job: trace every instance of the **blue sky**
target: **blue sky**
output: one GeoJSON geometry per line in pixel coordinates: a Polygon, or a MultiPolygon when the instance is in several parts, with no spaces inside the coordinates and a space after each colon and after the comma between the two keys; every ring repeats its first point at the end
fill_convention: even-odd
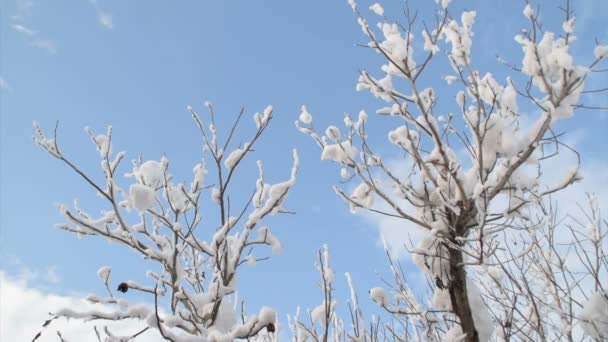
{"type": "MultiPolygon", "coordinates": [[[[94,174],[99,171],[96,151],[82,127],[89,126],[99,133],[112,124],[115,150],[128,150],[127,160],[139,157],[158,160],[165,153],[177,178],[186,179],[201,156],[201,140],[186,108],[188,104],[202,112],[204,100],[213,102],[219,115],[219,126],[225,130],[242,105],[250,117],[270,103],[275,109],[275,120],[244,168],[252,172],[237,185],[253,188],[252,178],[256,175],[255,159],[264,160],[267,176],[272,182],[288,179],[292,147],[299,149],[301,157],[300,175],[286,206],[298,213],[269,220],[284,247],[282,253],[243,272],[241,293],[251,311],[265,304],[276,308],[282,315],[295,312],[296,306],[313,307],[320,302],[316,271],[313,266],[317,249],[328,242],[337,275],[350,270],[361,296],[380,281],[375,272],[387,269],[377,229],[383,222],[369,216],[352,215],[331,187],[341,180],[334,165],[320,162],[316,146],[292,127],[303,103],[314,114],[317,129],[341,121],[343,112],[374,111],[381,106],[371,95],[354,91],[359,69],[377,72],[381,61],[375,53],[354,45],[366,42],[346,1],[192,1],[170,2],[132,1],[2,0],[0,80],[1,84],[1,235],[2,271],[15,278],[27,271],[40,274],[28,284],[47,293],[65,294],[102,292],[102,285],[94,273],[102,265],[113,265],[113,279],[143,279],[147,264],[121,247],[96,239],[79,239],[52,226],[63,221],[52,203],[70,203],[77,196],[82,206],[97,214],[102,203],[82,180],[31,143],[34,119],[49,131],[59,121],[59,140],[66,153],[84,169],[94,174]]],[[[520,48],[512,38],[525,25],[520,1],[454,1],[453,11],[476,9],[474,65],[482,71],[491,71],[502,80],[509,71],[495,63],[495,53],[517,63],[521,60],[520,48]]],[[[570,136],[583,156],[583,166],[588,165],[599,178],[606,166],[608,115],[597,111],[580,111],[577,116],[558,127],[573,132],[570,136]]],[[[608,13],[608,3],[601,0],[575,1],[578,38],[573,55],[585,64],[591,61],[594,37],[606,44],[608,31],[600,13],[608,13]]],[[[561,25],[555,1],[545,1],[542,9],[549,27],[558,31],[561,25]]],[[[410,5],[428,18],[435,4],[430,0],[410,1],[410,5]]],[[[341,304],[347,300],[344,277],[337,277],[341,304]]],[[[605,96],[585,99],[585,103],[606,106],[605,96]]],[[[385,2],[387,13],[399,13],[399,2],[385,2]]],[[[606,76],[593,79],[592,87],[608,86],[606,76]]],[[[372,132],[383,138],[387,127],[379,123],[372,132]]],[[[432,70],[433,82],[441,82],[442,69],[432,70]]],[[[589,186],[604,185],[605,176],[589,186]]],[[[249,119],[244,126],[250,133],[253,125],[249,119]]],[[[122,171],[130,171],[126,162],[122,171]]]]}

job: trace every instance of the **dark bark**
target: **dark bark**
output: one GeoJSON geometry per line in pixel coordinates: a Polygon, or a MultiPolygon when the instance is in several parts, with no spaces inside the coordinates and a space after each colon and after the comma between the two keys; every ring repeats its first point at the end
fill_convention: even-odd
{"type": "Polygon", "coordinates": [[[463,255],[461,251],[456,249],[450,248],[449,251],[450,269],[448,290],[450,295],[452,307],[454,312],[459,319],[463,333],[466,334],[465,342],[478,342],[479,338],[477,330],[474,323],[468,297],[466,275],[465,269],[463,265],[463,255]]]}

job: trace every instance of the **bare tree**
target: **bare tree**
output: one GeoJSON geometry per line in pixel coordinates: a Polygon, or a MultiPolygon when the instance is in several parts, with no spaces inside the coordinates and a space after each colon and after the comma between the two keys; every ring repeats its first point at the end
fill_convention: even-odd
{"type": "Polygon", "coordinates": [[[270,185],[264,180],[262,162],[258,161],[259,177],[244,203],[237,204],[231,201],[232,185],[242,160],[249,154],[272,120],[272,108],[268,107],[253,117],[256,129],[249,141],[235,148],[231,147],[239,131],[238,125],[245,113],[241,110],[222,144],[216,130],[214,107],[207,103],[211,121],[208,127],[194,110],[189,109],[201,134],[205,153],[209,156],[193,167],[193,180],[188,184],[175,181],[170,172],[169,161],[164,156],[160,161],[135,159],[132,172],[126,175],[130,184],[128,190],[120,187],[117,172],[126,152],[113,153],[111,128],[104,134],[97,135],[87,130],[100,155],[102,171],[100,176],[88,175],[65,155],[58,142],[56,127],[53,138],[48,138],[37,124],[34,141],[52,156],[65,164],[90,185],[104,201],[107,208],[99,218],[88,213],[75,202],[73,208],[63,205],[59,207],[67,222],[58,228],[78,235],[104,238],[128,248],[136,254],[155,263],[157,268],[146,273],[151,283],[143,284],[127,280],[116,284],[111,282],[111,267],[102,267],[97,274],[104,281],[107,291],[105,296],[92,295],[87,298],[90,302],[104,304],[109,310],[80,310],[76,308],[66,308],[53,314],[58,317],[105,321],[140,320],[142,328],[130,336],[116,336],[108,326],[94,330],[100,340],[103,335],[107,341],[131,341],[149,330],[155,330],[168,341],[190,341],[194,340],[221,341],[259,337],[264,340],[274,340],[277,321],[276,312],[264,306],[257,315],[236,314],[236,303],[231,302],[231,295],[235,294],[238,271],[245,264],[268,259],[261,254],[254,253],[256,245],[268,245],[277,253],[281,247],[279,241],[262,222],[268,216],[287,212],[283,205],[295,181],[298,168],[298,155],[294,149],[291,176],[287,181],[270,185]],[[210,195],[217,208],[217,216],[208,218],[208,224],[204,225],[201,215],[202,196],[210,195]],[[132,303],[121,297],[120,292],[139,291],[150,295],[146,303],[132,303]],[[209,164],[217,177],[207,186],[209,164]]]}
{"type": "MultiPolygon", "coordinates": [[[[536,214],[548,210],[541,205],[551,195],[580,180],[579,161],[566,170],[561,181],[547,184],[542,177],[547,161],[563,153],[571,153],[579,160],[578,154],[561,140],[561,135],[552,130],[555,122],[569,118],[585,105],[579,102],[584,92],[604,92],[608,89],[585,89],[585,81],[594,74],[606,75],[600,65],[608,55],[608,46],[596,45],[593,61],[585,66],[576,64],[569,50],[574,38],[574,16],[569,1],[562,9],[565,17],[560,33],[552,33],[542,26],[537,13],[527,1],[523,12],[530,25],[514,37],[524,52],[521,64],[498,60],[511,75],[502,83],[490,74],[476,70],[471,51],[476,11],[465,11],[456,17],[449,9],[450,0],[437,0],[438,6],[432,27],[405,4],[403,21],[392,22],[378,3],[369,6],[380,21],[373,26],[353,0],[348,0],[369,43],[361,44],[384,57],[380,78],[362,70],[356,88],[368,91],[387,104],[375,113],[399,124],[387,134],[389,141],[401,151],[406,172],[392,167],[373,145],[367,128],[369,116],[362,110],[357,119],[345,114],[345,133],[330,125],[322,135],[314,130],[312,114],[304,107],[295,127],[311,137],[322,149],[321,159],[334,161],[341,166],[341,176],[348,182],[357,182],[353,192],[338,186],[335,191],[355,210],[360,208],[403,220],[404,226],[425,231],[425,236],[410,251],[414,261],[426,274],[433,291],[434,307],[427,307],[416,300],[405,284],[403,274],[391,263],[396,282],[393,291],[398,303],[387,301],[385,292],[376,289],[373,299],[394,316],[411,316],[392,337],[402,339],[486,341],[494,335],[494,322],[502,324],[505,339],[516,337],[523,340],[553,340],[573,335],[566,330],[559,335],[542,321],[548,308],[566,310],[562,324],[573,323],[574,298],[558,303],[539,303],[538,287],[533,286],[530,271],[544,262],[552,271],[536,270],[552,285],[556,299],[572,287],[582,286],[577,277],[552,259],[544,260],[545,248],[556,249],[554,257],[559,258],[563,250],[552,240],[556,233],[555,225],[544,225],[544,233],[532,232],[536,214]],[[428,72],[438,63],[448,63],[453,73],[440,80],[460,89],[454,98],[438,94],[428,83],[428,72]],[[479,285],[487,285],[473,276],[479,270],[497,268],[509,276],[509,288],[482,292],[479,285]],[[520,239],[521,250],[510,245],[514,236],[520,239]],[[414,49],[424,50],[423,59],[414,59],[414,49]],[[421,31],[422,43],[417,45],[414,38],[421,31]],[[496,315],[499,306],[512,311],[496,315]],[[451,105],[459,115],[445,110],[451,105]]],[[[600,261],[605,254],[600,244],[592,255],[600,261]]],[[[577,241],[571,248],[584,251],[582,241],[577,241]]],[[[591,269],[597,274],[601,262],[596,261],[591,269]]]]}

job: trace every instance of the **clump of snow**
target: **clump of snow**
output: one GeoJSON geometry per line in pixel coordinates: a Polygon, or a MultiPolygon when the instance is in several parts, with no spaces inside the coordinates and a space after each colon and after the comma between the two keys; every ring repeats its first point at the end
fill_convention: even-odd
{"type": "Polygon", "coordinates": [[[234,307],[228,298],[224,297],[221,302],[218,311],[215,322],[214,321],[213,328],[223,333],[229,332],[232,327],[237,323],[236,314],[234,307]]]}
{"type": "Polygon", "coordinates": [[[449,291],[442,289],[436,288],[433,293],[432,302],[433,305],[436,309],[450,311],[452,310],[451,300],[450,296],[449,291]]]}
{"type": "Polygon", "coordinates": [[[273,253],[277,254],[281,253],[282,249],[282,246],[280,242],[275,236],[270,233],[268,227],[261,227],[258,233],[260,239],[265,242],[269,244],[273,253]]]}
{"type": "Polygon", "coordinates": [[[362,182],[353,192],[350,197],[354,203],[351,203],[351,211],[354,213],[357,207],[370,208],[372,207],[374,199],[374,190],[366,183],[362,182]]]}
{"type": "Polygon", "coordinates": [[[265,326],[271,323],[275,323],[277,319],[277,316],[275,311],[268,307],[262,307],[258,316],[261,324],[265,326]]]}
{"type": "Polygon", "coordinates": [[[341,135],[339,130],[337,127],[333,126],[330,126],[327,128],[325,133],[327,137],[335,141],[337,141],[339,140],[341,135]]]}
{"type": "Polygon", "coordinates": [[[433,276],[433,278],[437,277],[443,280],[447,285],[447,274],[449,274],[449,264],[446,260],[448,253],[445,247],[443,247],[433,235],[430,234],[421,239],[412,253],[412,261],[424,272],[433,276]]]}
{"type": "Polygon", "coordinates": [[[597,45],[594,50],[594,54],[597,59],[602,58],[608,56],[608,45],[597,45]]]}
{"type": "Polygon", "coordinates": [[[383,307],[384,307],[388,308],[390,304],[390,300],[387,293],[386,292],[383,288],[379,287],[375,287],[371,289],[370,288],[369,294],[370,292],[370,297],[374,302],[383,307]]]}
{"type": "Polygon", "coordinates": [[[587,224],[586,231],[588,237],[591,241],[596,243],[600,241],[601,237],[600,229],[599,229],[598,225],[594,223],[587,224]]]}
{"type": "Polygon", "coordinates": [[[194,166],[193,170],[194,176],[193,182],[192,182],[190,191],[193,192],[202,188],[204,184],[204,179],[208,172],[203,161],[203,162],[200,163],[194,166]]]}
{"type": "MultiPolygon", "coordinates": [[[[411,70],[416,67],[416,63],[414,59],[414,50],[412,44],[413,36],[411,33],[407,33],[405,39],[403,36],[398,25],[384,22],[378,24],[382,31],[384,36],[384,41],[381,42],[380,45],[384,52],[388,54],[395,63],[400,64],[398,68],[392,63],[383,66],[383,71],[386,72],[387,76],[394,75],[401,75],[401,69],[407,70],[411,70]]],[[[385,78],[387,83],[381,81],[380,84],[385,90],[392,90],[393,87],[389,77],[385,78]]]]}
{"type": "Polygon", "coordinates": [[[435,0],[436,3],[440,4],[443,9],[444,7],[444,9],[448,7],[449,3],[452,1],[450,0],[435,0]]]}
{"type": "Polygon", "coordinates": [[[563,23],[562,25],[562,29],[567,33],[572,33],[574,30],[575,17],[573,17],[563,23]]]}
{"type": "Polygon", "coordinates": [[[524,9],[523,13],[528,19],[532,19],[534,15],[534,10],[533,10],[531,5],[529,4],[527,4],[524,9]]]}
{"type": "Polygon", "coordinates": [[[375,14],[379,16],[383,16],[384,14],[384,10],[382,6],[378,3],[375,3],[368,8],[375,13],[375,14]]]}
{"type": "Polygon", "coordinates": [[[211,191],[211,198],[213,202],[219,204],[220,200],[220,196],[221,194],[219,190],[215,187],[213,187],[211,191]]]}
{"type": "Polygon", "coordinates": [[[490,266],[489,268],[488,266],[487,272],[490,277],[496,281],[499,282],[503,279],[504,275],[504,272],[501,267],[497,266],[490,266]]]}
{"type": "Polygon", "coordinates": [[[164,168],[162,162],[154,161],[150,160],[145,162],[138,167],[134,167],[133,172],[127,176],[135,176],[138,182],[151,187],[156,188],[162,184],[164,179],[164,168]]]}
{"type": "Polygon", "coordinates": [[[342,178],[348,178],[350,176],[349,169],[347,167],[343,167],[342,169],[341,167],[340,174],[342,178]]]}
{"type": "Polygon", "coordinates": [[[469,302],[475,326],[479,336],[479,341],[490,341],[495,328],[492,320],[492,316],[483,300],[479,289],[476,285],[475,282],[467,278],[466,283],[469,302]]]}
{"type": "Polygon", "coordinates": [[[322,325],[320,326],[325,326],[326,324],[325,318],[327,315],[327,308],[331,313],[332,311],[332,307],[335,306],[335,301],[331,303],[329,308],[326,307],[328,306],[324,300],[323,302],[311,311],[310,314],[311,318],[313,322],[320,322],[318,323],[322,325]]]}
{"type": "Polygon", "coordinates": [[[450,54],[457,66],[458,65],[464,65],[469,63],[470,57],[470,51],[472,44],[472,35],[473,37],[472,27],[476,15],[475,11],[462,12],[461,18],[462,26],[460,26],[456,20],[452,19],[448,24],[445,30],[442,34],[446,42],[450,43],[452,47],[451,53],[450,54]]]}
{"type": "Polygon", "coordinates": [[[597,291],[591,296],[587,302],[583,304],[583,309],[579,317],[581,327],[586,334],[597,340],[601,340],[608,339],[608,293],[602,293],[602,291],[597,291]]]}
{"type": "Polygon", "coordinates": [[[227,158],[224,162],[225,167],[228,169],[233,169],[237,163],[241,160],[248,150],[249,146],[249,143],[245,143],[242,149],[238,148],[233,151],[229,154],[227,158]]]}
{"type": "Polygon", "coordinates": [[[311,114],[312,113],[309,113],[305,105],[302,105],[301,110],[301,112],[299,116],[299,120],[304,123],[306,124],[310,124],[311,123],[313,118],[311,114]]]}
{"type": "Polygon", "coordinates": [[[110,154],[111,152],[111,146],[109,137],[106,135],[100,134],[95,137],[95,141],[98,147],[98,151],[99,151],[101,156],[103,157],[110,154]]]}
{"type": "Polygon", "coordinates": [[[406,150],[411,151],[412,147],[413,147],[412,143],[417,139],[418,135],[416,131],[412,130],[410,131],[407,126],[403,125],[389,132],[388,137],[390,142],[394,144],[399,145],[406,149],[406,150]]]}
{"type": "Polygon", "coordinates": [[[583,83],[582,79],[587,69],[573,64],[573,59],[569,51],[569,46],[564,38],[556,38],[553,32],[545,32],[540,42],[536,43],[525,36],[518,35],[514,38],[522,47],[524,54],[522,62],[522,72],[531,76],[534,85],[543,92],[550,95],[543,104],[552,118],[557,119],[570,117],[583,89],[583,83]],[[564,78],[564,73],[569,76],[564,78]]]}
{"type": "Polygon", "coordinates": [[[439,47],[434,43],[429,35],[426,30],[423,30],[422,33],[424,39],[424,43],[423,50],[425,51],[429,51],[433,54],[435,54],[439,51],[439,47]]]}
{"type": "Polygon", "coordinates": [[[465,340],[466,334],[463,333],[461,328],[459,324],[455,324],[452,328],[448,330],[444,336],[444,341],[447,342],[461,342],[465,340]]]}
{"type": "Polygon", "coordinates": [[[97,271],[97,275],[100,279],[104,281],[104,283],[108,283],[110,279],[111,273],[111,267],[109,266],[103,266],[97,271]]]}
{"type": "Polygon", "coordinates": [[[246,260],[249,265],[254,266],[256,265],[256,261],[255,257],[251,254],[249,254],[246,256],[246,260]]]}
{"type": "Polygon", "coordinates": [[[352,165],[355,158],[357,154],[357,149],[351,145],[350,141],[345,141],[338,143],[325,145],[322,152],[321,160],[331,160],[348,165],[352,165]]]}
{"type": "Polygon", "coordinates": [[[143,212],[153,207],[156,198],[156,194],[155,190],[150,187],[146,185],[140,184],[132,184],[130,187],[130,195],[129,197],[131,206],[137,209],[138,211],[143,212]]]}
{"type": "Polygon", "coordinates": [[[261,115],[260,113],[254,113],[254,121],[258,129],[267,124],[272,117],[273,106],[267,106],[261,115]]]}
{"type": "Polygon", "coordinates": [[[186,195],[185,190],[182,184],[176,185],[170,184],[167,188],[167,198],[171,204],[174,210],[178,212],[184,212],[188,208],[190,201],[186,195]]]}

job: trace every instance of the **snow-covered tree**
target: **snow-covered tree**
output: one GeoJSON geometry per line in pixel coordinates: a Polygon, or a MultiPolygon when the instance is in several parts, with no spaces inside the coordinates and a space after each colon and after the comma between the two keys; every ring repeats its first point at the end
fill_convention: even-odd
{"type": "Polygon", "coordinates": [[[86,174],[75,162],[65,155],[57,139],[57,130],[52,138],[47,137],[36,123],[35,143],[69,167],[95,190],[107,208],[98,216],[79,207],[75,200],[73,207],[60,204],[59,209],[67,221],[57,227],[79,236],[103,238],[127,248],[157,265],[146,273],[149,281],[142,283],[126,280],[112,281],[110,266],[100,268],[97,274],[105,284],[107,292],[104,296],[92,295],[87,298],[89,302],[103,304],[99,309],[67,308],[53,314],[46,326],[55,318],[63,317],[97,321],[139,320],[140,330],[130,336],[118,336],[107,326],[94,330],[98,338],[107,341],[131,341],[148,330],[155,330],[168,341],[230,341],[238,339],[260,338],[264,340],[276,340],[277,316],[272,309],[263,306],[257,314],[237,313],[234,297],[237,290],[238,271],[243,267],[260,259],[258,245],[268,245],[275,253],[281,250],[280,242],[263,223],[265,217],[286,212],[283,206],[290,190],[295,182],[298,169],[298,155],[294,149],[291,175],[287,181],[271,184],[264,179],[262,162],[258,161],[259,177],[243,204],[235,201],[243,191],[232,186],[242,160],[249,155],[273,118],[272,106],[254,115],[255,132],[246,143],[234,148],[234,141],[245,138],[237,126],[245,114],[242,109],[223,142],[216,130],[213,106],[207,103],[211,122],[207,125],[193,109],[189,108],[202,137],[204,158],[192,168],[193,175],[190,183],[177,182],[171,175],[169,160],[164,157],[159,160],[134,160],[132,172],[126,174],[124,179],[117,174],[126,152],[114,152],[111,127],[106,134],[95,134],[91,129],[86,129],[101,159],[101,171],[99,175],[86,174]],[[216,207],[216,213],[203,219],[201,213],[205,196],[210,196],[216,207]],[[140,291],[148,296],[146,302],[131,302],[120,296],[127,291],[140,291]],[[128,188],[120,187],[126,183],[128,188]]]}
{"type": "MultiPolygon", "coordinates": [[[[321,159],[339,163],[343,185],[335,189],[353,211],[364,210],[402,220],[404,230],[423,232],[413,245],[405,245],[428,282],[417,285],[386,247],[391,276],[382,286],[369,289],[369,297],[380,307],[380,314],[366,316],[351,275],[345,274],[350,290],[349,319],[340,318],[336,289],[327,245],[319,252],[317,262],[322,300],[304,314],[301,310],[287,320],[293,341],[507,341],[604,340],[608,338],[608,224],[602,217],[597,199],[591,193],[580,213],[559,213],[551,196],[580,180],[579,162],[564,167],[562,180],[543,178],[548,161],[566,153],[581,159],[556,130],[559,122],[575,115],[585,92],[601,93],[608,89],[585,89],[588,77],[605,77],[608,46],[597,44],[586,66],[575,60],[569,49],[575,38],[575,15],[566,0],[562,25],[553,33],[539,21],[539,9],[525,1],[522,11],[530,26],[517,34],[513,43],[522,48],[522,61],[496,61],[510,75],[504,81],[478,69],[472,49],[476,11],[452,12],[449,0],[438,0],[432,28],[405,4],[402,20],[393,21],[378,2],[362,10],[353,0],[348,0],[371,49],[385,60],[379,71],[362,71],[356,86],[385,102],[372,119],[364,110],[356,117],[346,114],[343,129],[331,125],[321,134],[314,129],[313,115],[303,106],[296,127],[321,146],[321,159]],[[395,123],[386,133],[397,163],[369,128],[375,120],[395,123]],[[428,70],[451,68],[451,74],[437,79],[428,70]],[[379,20],[374,26],[369,16],[379,20]],[[430,292],[419,291],[426,285],[430,292]]],[[[244,112],[240,112],[224,141],[216,131],[214,108],[208,103],[209,123],[189,108],[202,136],[204,159],[194,167],[191,182],[179,182],[171,175],[169,159],[133,161],[133,169],[122,178],[117,173],[126,153],[114,153],[111,128],[103,135],[86,129],[101,159],[101,174],[88,174],[61,150],[56,132],[49,138],[37,124],[34,142],[71,169],[97,193],[107,209],[96,216],[77,204],[58,206],[66,221],[57,227],[83,237],[99,237],[121,245],[155,264],[145,283],[128,280],[112,281],[112,267],[103,267],[97,271],[108,293],[86,298],[100,309],[68,308],[53,313],[45,327],[58,317],[107,322],[138,321],[139,331],[120,337],[109,325],[94,329],[100,341],[133,341],[152,330],[168,341],[277,340],[279,320],[273,309],[262,307],[257,314],[237,313],[235,297],[239,269],[260,259],[258,245],[266,245],[276,252],[282,247],[263,221],[268,216],[286,212],[283,205],[295,181],[299,161],[296,151],[289,180],[271,185],[264,180],[262,163],[258,162],[259,177],[249,196],[239,205],[233,196],[236,173],[272,120],[272,107],[254,115],[255,133],[244,143],[234,146],[244,112]],[[216,216],[200,217],[206,195],[217,209],[216,216]],[[140,291],[148,300],[132,303],[120,295],[128,291],[140,291]]]]}
{"type": "MultiPolygon", "coordinates": [[[[521,46],[522,58],[518,61],[506,61],[500,58],[496,63],[511,75],[504,80],[496,79],[491,73],[476,69],[476,57],[472,52],[476,11],[452,12],[449,0],[438,0],[433,26],[405,3],[402,20],[392,21],[379,3],[371,4],[369,17],[354,0],[348,0],[368,41],[363,45],[382,56],[385,62],[378,71],[360,71],[357,90],[368,91],[386,104],[375,112],[379,119],[395,123],[387,133],[388,140],[403,156],[396,167],[391,155],[377,146],[378,139],[368,131],[373,119],[363,110],[355,117],[345,113],[343,130],[331,125],[321,134],[314,129],[312,115],[305,106],[295,124],[298,130],[310,136],[322,148],[321,159],[339,163],[341,175],[347,185],[334,188],[353,210],[363,209],[403,220],[404,229],[422,230],[424,235],[409,251],[415,264],[426,274],[432,293],[429,300],[418,298],[406,281],[404,272],[389,258],[395,281],[389,290],[374,288],[369,294],[391,317],[383,338],[395,340],[463,341],[514,340],[534,341],[579,340],[582,336],[581,327],[586,336],[599,340],[608,337],[607,293],[606,222],[601,220],[597,204],[591,198],[588,234],[578,224],[561,222],[551,206],[551,195],[580,180],[579,163],[564,166],[562,180],[543,178],[548,161],[563,153],[578,155],[554,130],[556,123],[574,116],[577,110],[586,106],[580,102],[584,92],[603,92],[607,89],[586,89],[585,84],[589,77],[606,77],[605,61],[608,56],[608,46],[598,44],[593,51],[586,51],[592,61],[585,65],[575,60],[569,48],[575,39],[575,16],[568,0],[563,7],[564,23],[553,33],[539,21],[538,9],[526,1],[521,8],[530,25],[518,33],[512,43],[521,46]],[[451,69],[451,74],[434,80],[428,71],[444,66],[451,69]],[[439,93],[437,82],[447,82],[450,90],[439,93]]],[[[353,340],[374,340],[378,336],[357,328],[349,337],[353,340]]],[[[303,337],[315,336],[314,323],[294,325],[303,337]]],[[[361,327],[357,308],[351,311],[353,327],[361,327]]],[[[326,312],[318,317],[332,317],[331,305],[325,302],[326,312]]],[[[343,332],[338,328],[334,333],[339,340],[343,332]]]]}

